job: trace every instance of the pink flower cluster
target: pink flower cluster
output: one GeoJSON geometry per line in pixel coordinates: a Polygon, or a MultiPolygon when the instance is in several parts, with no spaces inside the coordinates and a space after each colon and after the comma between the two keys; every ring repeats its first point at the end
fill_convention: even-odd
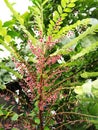
{"type": "Polygon", "coordinates": [[[30,49],[35,56],[38,57],[42,54],[43,54],[43,52],[41,48],[36,46],[37,47],[34,46],[30,40],[29,39],[28,43],[30,47],[30,49]]]}
{"type": "Polygon", "coordinates": [[[45,66],[45,60],[46,60],[44,56],[45,55],[42,55],[36,59],[38,59],[36,66],[37,70],[37,73],[42,73],[42,71],[45,66]]]}
{"type": "Polygon", "coordinates": [[[54,41],[52,41],[52,36],[48,36],[48,40],[46,42],[47,47],[53,47],[57,42],[58,44],[58,40],[54,41]]]}
{"type": "Polygon", "coordinates": [[[30,89],[29,89],[26,84],[22,79],[19,83],[26,95],[28,96],[30,102],[31,104],[33,100],[35,95],[34,96],[34,92],[33,94],[30,89]]]}
{"type": "Polygon", "coordinates": [[[46,65],[55,64],[57,61],[58,60],[62,57],[60,55],[56,55],[56,56],[49,57],[46,63],[46,65]]]}
{"type": "Polygon", "coordinates": [[[23,76],[24,80],[27,84],[27,85],[32,92],[33,92],[33,90],[36,85],[36,78],[34,74],[33,76],[31,72],[30,72],[25,64],[15,60],[14,58],[14,63],[16,67],[20,73],[20,75],[21,73],[24,77],[23,76]]]}
{"type": "Polygon", "coordinates": [[[47,104],[48,106],[51,102],[52,104],[55,103],[56,99],[57,101],[58,96],[58,92],[54,92],[56,93],[52,93],[54,94],[47,97],[47,94],[45,98],[44,96],[44,100],[40,101],[42,102],[39,102],[38,106],[41,111],[44,111],[45,107],[47,107],[47,104]]]}
{"type": "Polygon", "coordinates": [[[53,103],[57,100],[58,94],[58,92],[54,92],[56,93],[53,93],[53,95],[50,95],[46,100],[46,102],[51,103],[52,102],[53,103]]]}
{"type": "Polygon", "coordinates": [[[37,60],[36,66],[37,72],[38,73],[42,73],[42,70],[44,67],[45,62],[46,58],[44,57],[44,53],[42,48],[40,47],[34,47],[30,41],[28,42],[31,50],[34,55],[36,56],[37,60]]]}
{"type": "Polygon", "coordinates": [[[39,109],[42,111],[44,111],[45,105],[46,107],[46,102],[44,102],[43,100],[39,102],[38,105],[39,109]]]}
{"type": "Polygon", "coordinates": [[[29,87],[31,91],[32,93],[33,91],[36,86],[36,81],[35,76],[30,73],[27,73],[26,76],[26,78],[24,78],[25,81],[29,87]]]}

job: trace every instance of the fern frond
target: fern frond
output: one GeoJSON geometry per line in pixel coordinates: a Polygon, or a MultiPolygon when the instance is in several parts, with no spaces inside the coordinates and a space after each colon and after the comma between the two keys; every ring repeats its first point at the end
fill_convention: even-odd
{"type": "Polygon", "coordinates": [[[82,51],[77,54],[76,55],[71,57],[72,60],[75,60],[83,56],[91,51],[95,50],[98,46],[98,42],[94,43],[88,47],[83,49],[82,50],[82,51]]]}
{"type": "Polygon", "coordinates": [[[80,21],[79,19],[76,23],[75,23],[71,25],[63,27],[62,29],[58,31],[58,33],[53,35],[53,39],[55,40],[56,39],[60,39],[62,36],[67,34],[69,32],[67,31],[73,30],[82,25],[86,25],[85,26],[89,24],[90,22],[90,18],[86,18],[88,19],[84,19],[80,21]]]}
{"type": "Polygon", "coordinates": [[[11,73],[15,76],[20,79],[22,79],[22,75],[21,75],[17,72],[10,68],[5,65],[4,63],[0,62],[0,69],[4,69],[11,73]]]}
{"type": "Polygon", "coordinates": [[[29,39],[32,40],[33,45],[34,44],[38,43],[36,41],[38,40],[34,38],[31,34],[26,28],[24,25],[24,21],[22,17],[16,12],[8,0],[4,0],[4,2],[5,2],[7,6],[13,14],[15,17],[19,22],[21,26],[19,27],[22,28],[23,31],[27,34],[29,39]]]}
{"type": "Polygon", "coordinates": [[[42,32],[43,32],[44,25],[43,22],[43,7],[41,3],[41,5],[40,4],[32,6],[32,14],[34,17],[34,21],[37,28],[39,30],[42,32]]]}
{"type": "Polygon", "coordinates": [[[75,5],[75,2],[78,0],[61,0],[61,5],[58,5],[57,11],[54,11],[53,14],[53,18],[54,19],[50,20],[50,22],[47,34],[48,36],[54,34],[55,34],[59,31],[60,27],[60,26],[63,22],[63,21],[66,17],[68,14],[68,13],[72,12],[72,10],[75,5]]]}
{"type": "Polygon", "coordinates": [[[77,37],[75,38],[67,44],[65,45],[60,49],[55,52],[56,53],[51,54],[51,56],[59,54],[66,54],[66,49],[70,48],[71,47],[75,44],[77,44],[77,42],[85,37],[90,34],[94,34],[98,29],[98,24],[95,25],[90,27],[84,32],[77,37]]]}

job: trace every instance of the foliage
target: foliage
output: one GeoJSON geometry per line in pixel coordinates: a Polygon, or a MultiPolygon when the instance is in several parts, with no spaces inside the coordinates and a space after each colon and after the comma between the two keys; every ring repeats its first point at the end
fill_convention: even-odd
{"type": "MultiPolygon", "coordinates": [[[[29,12],[26,12],[22,15],[15,11],[12,4],[8,0],[4,0],[13,15],[13,19],[4,23],[0,22],[0,44],[2,45],[11,53],[10,64],[8,64],[10,60],[1,60],[0,65],[1,71],[1,75],[4,75],[5,73],[10,74],[10,78],[14,76],[17,78],[19,84],[15,87],[15,92],[13,89],[9,88],[9,84],[3,84],[8,82],[10,79],[6,81],[1,77],[0,84],[0,95],[5,103],[1,104],[0,111],[1,120],[2,124],[2,128],[7,129],[17,129],[34,130],[69,129],[78,130],[82,129],[86,130],[94,125],[97,130],[98,124],[98,115],[97,90],[98,78],[97,80],[98,72],[98,40],[97,36],[98,30],[98,24],[92,25],[92,19],[86,17],[85,19],[81,20],[81,18],[75,19],[70,23],[69,18],[72,18],[75,10],[78,8],[79,1],[75,0],[63,0],[59,1],[43,0],[32,0],[33,5],[29,7],[29,12]],[[53,2],[57,2],[56,7],[52,8],[53,2]],[[48,11],[51,12],[48,19],[47,18],[48,11]],[[93,39],[88,41],[91,37],[93,39]]],[[[79,9],[81,9],[83,0],[81,0],[80,4],[79,9]]],[[[89,4],[87,7],[91,7],[89,4]]]]}

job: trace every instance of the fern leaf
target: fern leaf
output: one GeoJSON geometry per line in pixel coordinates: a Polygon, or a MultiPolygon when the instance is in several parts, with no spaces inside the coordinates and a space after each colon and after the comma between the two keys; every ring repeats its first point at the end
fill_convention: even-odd
{"type": "Polygon", "coordinates": [[[60,29],[58,33],[53,35],[53,39],[58,39],[62,38],[62,36],[67,34],[70,30],[73,30],[77,28],[75,27],[78,27],[82,25],[86,25],[90,23],[90,19],[88,18],[86,19],[84,19],[80,21],[79,19],[76,23],[75,23],[71,25],[63,27],[64,28],[60,29]]]}
{"type": "Polygon", "coordinates": [[[58,34],[56,33],[60,30],[61,26],[59,25],[61,25],[63,20],[65,19],[69,12],[72,12],[72,9],[75,5],[75,3],[77,0],[72,1],[74,0],[61,0],[61,5],[58,5],[57,11],[54,11],[53,14],[53,20],[55,24],[54,25],[50,24],[52,23],[50,22],[47,34],[49,37],[49,35],[58,34]]]}
{"type": "MultiPolygon", "coordinates": [[[[89,27],[85,32],[81,34],[77,37],[67,44],[63,46],[64,47],[60,49],[55,52],[56,53],[51,54],[51,57],[53,55],[62,54],[66,54],[66,49],[70,48],[71,47],[76,44],[78,44],[76,43],[85,37],[90,34],[94,34],[98,29],[98,24],[95,25],[90,27],[89,27]]],[[[93,46],[96,46],[94,43],[93,46]]]]}
{"type": "Polygon", "coordinates": [[[39,7],[35,5],[35,6],[32,7],[32,13],[34,17],[34,21],[38,30],[42,31],[43,30],[42,27],[42,19],[41,14],[42,16],[41,11],[41,5],[39,9],[39,7]]]}
{"type": "Polygon", "coordinates": [[[88,47],[83,49],[82,51],[74,56],[73,55],[71,59],[74,60],[75,60],[83,56],[91,51],[92,51],[98,47],[98,42],[97,42],[95,43],[94,43],[88,47]]]}

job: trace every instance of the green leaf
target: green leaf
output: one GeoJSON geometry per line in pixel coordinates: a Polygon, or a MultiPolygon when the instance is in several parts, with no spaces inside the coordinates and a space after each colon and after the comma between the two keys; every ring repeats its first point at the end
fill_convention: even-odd
{"type": "Polygon", "coordinates": [[[2,26],[2,21],[0,19],[0,29],[2,26]]]}
{"type": "Polygon", "coordinates": [[[70,7],[74,7],[76,5],[73,3],[71,3],[67,6],[70,7]]]}
{"type": "Polygon", "coordinates": [[[40,102],[36,101],[34,105],[37,107],[38,107],[38,103],[40,102]]]}
{"type": "Polygon", "coordinates": [[[8,112],[7,110],[7,113],[5,117],[3,118],[7,119],[11,113],[10,111],[8,112]]]}
{"type": "Polygon", "coordinates": [[[9,20],[11,21],[6,21],[3,25],[3,27],[8,27],[14,24],[16,22],[13,20],[9,20]]]}
{"type": "Polygon", "coordinates": [[[47,91],[49,90],[49,87],[45,86],[44,85],[44,90],[47,91]]]}
{"type": "Polygon", "coordinates": [[[40,16],[41,12],[41,11],[38,7],[34,6],[32,9],[33,11],[36,15],[39,14],[40,16]]]}
{"type": "Polygon", "coordinates": [[[62,16],[60,17],[65,18],[68,14],[67,13],[64,13],[60,15],[62,16]]]}
{"type": "Polygon", "coordinates": [[[0,48],[0,51],[4,51],[4,50],[0,48]]]}
{"type": "Polygon", "coordinates": [[[4,38],[5,41],[9,43],[11,40],[11,36],[10,35],[6,35],[4,38]]]}
{"type": "Polygon", "coordinates": [[[91,95],[92,93],[91,89],[92,91],[92,82],[93,81],[89,80],[81,86],[83,89],[83,93],[87,95],[91,95]]]}
{"type": "Polygon", "coordinates": [[[50,22],[53,27],[55,24],[51,19],[50,22]]]}
{"type": "Polygon", "coordinates": [[[98,89],[98,79],[94,81],[93,80],[92,86],[97,89],[98,89]]]}
{"type": "Polygon", "coordinates": [[[7,34],[11,36],[12,38],[16,38],[15,37],[20,35],[20,33],[12,30],[10,30],[10,32],[9,30],[7,34]]]}
{"type": "Polygon", "coordinates": [[[0,110],[0,116],[4,115],[3,114],[2,110],[0,110]]]}
{"type": "Polygon", "coordinates": [[[74,90],[76,94],[81,95],[83,94],[83,90],[82,86],[77,86],[77,88],[76,86],[74,90]]]}
{"type": "MultiPolygon", "coordinates": [[[[98,129],[98,125],[96,125],[95,126],[96,130],[98,129]]],[[[97,123],[98,124],[98,120],[97,123]]]]}
{"type": "Polygon", "coordinates": [[[2,90],[6,89],[6,86],[1,84],[0,85],[0,89],[2,90]]]}
{"type": "Polygon", "coordinates": [[[0,34],[1,36],[5,36],[7,33],[7,31],[5,27],[2,27],[0,30],[0,34]]]}
{"type": "Polygon", "coordinates": [[[5,110],[3,110],[3,115],[7,115],[9,113],[5,110]]]}
{"type": "Polygon", "coordinates": [[[96,103],[96,104],[91,106],[90,104],[89,109],[90,114],[98,116],[98,103],[96,103]]]}
{"type": "Polygon", "coordinates": [[[66,6],[66,2],[67,4],[68,0],[61,0],[61,5],[64,9],[66,6]]]}
{"type": "Polygon", "coordinates": [[[81,74],[81,77],[84,78],[88,78],[87,72],[85,72],[81,74]]]}
{"type": "Polygon", "coordinates": [[[57,21],[59,17],[59,13],[56,11],[54,11],[53,16],[53,20],[56,22],[57,21]]]}
{"type": "Polygon", "coordinates": [[[36,114],[33,110],[29,115],[29,116],[34,117],[36,114]]]}
{"type": "Polygon", "coordinates": [[[58,6],[58,11],[61,15],[62,13],[62,8],[59,4],[58,6]]]}
{"type": "Polygon", "coordinates": [[[98,76],[98,72],[85,72],[81,74],[81,77],[84,78],[97,77],[98,76]]]}
{"type": "MultiPolygon", "coordinates": [[[[0,128],[0,130],[4,130],[4,128],[0,128]]],[[[1,126],[2,126],[1,122],[0,125],[1,126]]]]}
{"type": "Polygon", "coordinates": [[[18,119],[19,115],[16,113],[12,116],[11,120],[14,121],[16,121],[18,119]]]}
{"type": "Polygon", "coordinates": [[[35,123],[40,124],[40,119],[39,118],[35,118],[35,123]]]}
{"type": "Polygon", "coordinates": [[[73,11],[69,8],[67,8],[63,11],[66,12],[70,12],[73,11]]]}
{"type": "Polygon", "coordinates": [[[29,14],[27,11],[21,16],[24,20],[28,18],[29,14]]]}
{"type": "Polygon", "coordinates": [[[50,130],[49,127],[46,126],[44,129],[45,130],[50,130]]]}

